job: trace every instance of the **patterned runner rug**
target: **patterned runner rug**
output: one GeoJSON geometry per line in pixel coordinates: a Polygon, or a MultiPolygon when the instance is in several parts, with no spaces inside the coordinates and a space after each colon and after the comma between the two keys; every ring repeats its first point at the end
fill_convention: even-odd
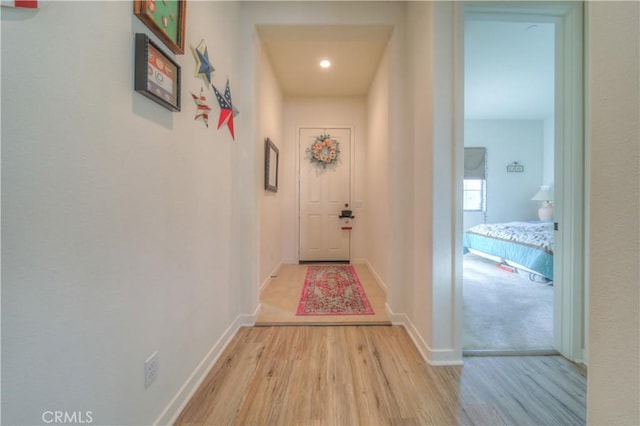
{"type": "Polygon", "coordinates": [[[368,300],[363,287],[352,265],[314,265],[308,267],[303,289],[296,315],[374,315],[374,312],[368,300]]]}

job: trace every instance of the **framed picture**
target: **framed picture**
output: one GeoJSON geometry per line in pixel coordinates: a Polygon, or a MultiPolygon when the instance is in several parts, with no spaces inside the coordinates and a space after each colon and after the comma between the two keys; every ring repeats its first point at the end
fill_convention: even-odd
{"type": "Polygon", "coordinates": [[[135,40],[135,70],[134,87],[136,91],[172,111],[180,111],[181,107],[180,103],[181,95],[181,70],[178,64],[161,51],[159,47],[144,34],[138,33],[135,40]]]}
{"type": "Polygon", "coordinates": [[[275,144],[267,137],[265,140],[265,190],[275,192],[278,190],[278,171],[279,151],[275,144]]]}
{"type": "Polygon", "coordinates": [[[184,43],[186,19],[186,0],[134,0],[134,14],[175,54],[184,54],[184,43]]]}

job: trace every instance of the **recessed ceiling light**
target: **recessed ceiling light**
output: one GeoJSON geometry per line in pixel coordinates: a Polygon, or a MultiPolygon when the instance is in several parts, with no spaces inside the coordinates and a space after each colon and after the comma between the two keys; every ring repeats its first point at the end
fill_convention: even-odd
{"type": "Polygon", "coordinates": [[[323,68],[329,68],[331,66],[331,62],[329,60],[325,59],[320,62],[320,66],[323,68]]]}

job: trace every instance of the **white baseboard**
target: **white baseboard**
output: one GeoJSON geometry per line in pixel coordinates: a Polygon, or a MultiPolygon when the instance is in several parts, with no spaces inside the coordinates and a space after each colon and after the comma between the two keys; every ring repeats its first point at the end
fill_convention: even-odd
{"type": "Polygon", "coordinates": [[[273,277],[277,276],[278,273],[283,263],[281,262],[277,264],[277,265],[267,278],[260,284],[259,289],[259,294],[263,294],[262,293],[270,283],[272,281],[273,277]]]}
{"type": "MultiPolygon", "coordinates": [[[[237,317],[235,321],[239,324],[239,327],[250,327],[254,326],[257,318],[258,313],[260,309],[260,304],[259,302],[254,311],[253,314],[242,314],[237,317]]],[[[236,331],[237,333],[237,328],[236,331]]]]}
{"type": "Polygon", "coordinates": [[[375,270],[368,260],[364,259],[362,263],[366,264],[367,267],[372,275],[385,294],[388,294],[387,287],[386,283],[385,283],[375,270]]]}
{"type": "Polygon", "coordinates": [[[407,315],[403,314],[397,314],[393,313],[393,312],[388,304],[389,303],[385,303],[385,310],[390,319],[392,325],[398,325],[405,326],[406,321],[408,321],[407,315]]]}
{"type": "Polygon", "coordinates": [[[255,324],[256,314],[252,315],[239,315],[214,344],[204,358],[195,369],[191,375],[153,423],[155,425],[173,425],[184,408],[199,387],[222,353],[231,341],[241,327],[251,326],[255,324]]]}
{"type": "Polygon", "coordinates": [[[406,329],[414,344],[425,361],[429,364],[435,366],[440,366],[463,365],[462,355],[457,355],[453,349],[437,350],[432,349],[422,337],[418,330],[410,319],[406,314],[394,314],[387,304],[385,308],[391,320],[392,324],[402,326],[406,329]]]}
{"type": "MultiPolygon", "coordinates": [[[[423,338],[407,314],[401,313],[394,313],[388,304],[385,304],[385,310],[393,325],[399,325],[405,328],[423,358],[428,364],[436,366],[455,365],[463,365],[462,354],[457,354],[453,349],[437,350],[432,349],[423,338]]],[[[387,286],[369,262],[365,259],[365,263],[369,270],[385,293],[388,295],[387,286]]]]}
{"type": "Polygon", "coordinates": [[[577,363],[579,363],[584,365],[588,367],[588,355],[587,350],[586,348],[582,348],[581,352],[580,350],[581,355],[581,359],[577,360],[574,361],[577,363]]]}

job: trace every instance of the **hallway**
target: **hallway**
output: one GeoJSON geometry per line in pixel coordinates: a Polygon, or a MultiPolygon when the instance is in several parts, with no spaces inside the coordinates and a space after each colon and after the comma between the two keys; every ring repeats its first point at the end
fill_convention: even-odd
{"type": "MultiPolygon", "coordinates": [[[[458,212],[463,124],[460,31],[467,3],[448,1],[310,2],[188,1],[183,54],[174,54],[134,12],[132,2],[101,1],[45,2],[37,8],[1,8],[2,110],[2,425],[41,425],[53,409],[98,424],[130,425],[173,424],[205,378],[221,379],[208,396],[235,417],[212,415],[235,423],[284,422],[300,410],[300,423],[330,423],[335,417],[382,423],[420,422],[554,423],[545,412],[561,412],[566,397],[577,414],[554,422],[572,424],[640,424],[638,271],[640,191],[639,146],[639,2],[540,2],[566,10],[567,40],[582,37],[587,41],[567,67],[583,75],[585,105],[567,112],[585,122],[574,131],[564,126],[557,138],[585,141],[584,155],[556,152],[584,169],[584,191],[559,188],[556,212],[560,230],[570,226],[586,245],[570,257],[584,259],[584,268],[571,268],[583,291],[562,291],[581,300],[583,311],[559,309],[568,318],[589,326],[561,330],[577,360],[588,364],[588,417],[583,413],[584,388],[560,398],[553,380],[579,382],[569,367],[549,368],[562,358],[533,358],[524,366],[515,359],[464,359],[462,349],[462,237],[458,212]],[[280,265],[297,263],[299,251],[299,152],[312,146],[298,144],[299,127],[352,127],[350,203],[354,218],[349,260],[367,265],[386,292],[388,316],[410,334],[411,350],[395,326],[255,327],[260,291],[280,265]],[[304,74],[267,54],[267,44],[278,40],[295,44],[305,40],[348,41],[348,52],[360,52],[363,39],[383,49],[362,92],[336,95],[331,78],[315,95],[283,91],[275,67],[304,74]],[[149,52],[135,47],[136,34],[146,34],[180,69],[170,87],[180,91],[181,111],[172,111],[135,90],[135,69],[149,52]],[[278,192],[265,191],[265,137],[279,148],[278,192]],[[208,80],[198,71],[203,64],[193,47],[206,45],[213,72],[208,80]],[[304,37],[282,39],[278,30],[304,29],[304,37]],[[199,113],[203,95],[210,109],[208,121],[199,113]],[[453,367],[430,368],[423,360],[453,367]],[[403,395],[414,393],[419,401],[407,402],[403,395]],[[341,403],[341,411],[332,411],[334,399],[341,403]],[[585,220],[571,220],[575,211],[585,220]]],[[[501,171],[514,162],[533,169],[529,159],[511,156],[500,162],[501,171]]],[[[534,12],[536,2],[506,2],[534,12]]],[[[356,68],[331,57],[335,70],[356,68]]],[[[575,238],[563,238],[558,244],[572,248],[575,238]]],[[[311,58],[308,66],[328,76],[311,58]]],[[[486,104],[495,90],[487,86],[486,104]]]]}
{"type": "Polygon", "coordinates": [[[365,264],[357,264],[353,265],[375,313],[374,315],[306,316],[297,316],[296,311],[304,283],[308,264],[301,265],[282,265],[278,271],[277,276],[273,277],[260,294],[260,308],[255,325],[259,326],[280,325],[316,325],[329,324],[333,325],[350,324],[387,325],[391,324],[385,309],[386,295],[365,264]]]}

